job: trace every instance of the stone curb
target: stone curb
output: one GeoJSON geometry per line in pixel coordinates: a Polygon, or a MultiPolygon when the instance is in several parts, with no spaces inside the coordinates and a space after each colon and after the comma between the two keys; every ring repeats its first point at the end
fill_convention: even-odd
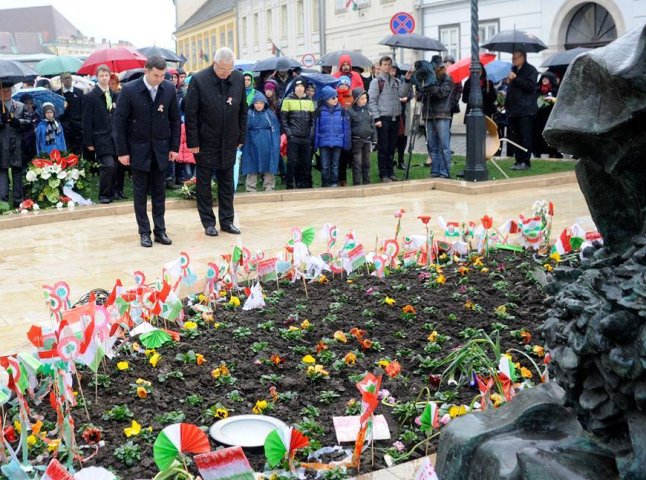
{"type": "MultiPolygon", "coordinates": [[[[252,193],[237,193],[235,201],[237,205],[260,203],[345,198],[357,198],[434,190],[458,194],[475,195],[531,188],[577,183],[574,171],[511,179],[499,180],[476,183],[446,179],[425,179],[331,189],[322,188],[252,193]]],[[[0,230],[47,224],[56,222],[134,213],[132,202],[125,201],[113,204],[78,207],[73,211],[43,210],[36,214],[30,213],[26,215],[14,214],[0,217],[0,230]]],[[[166,201],[166,208],[170,210],[190,208],[195,209],[194,200],[171,199],[166,201]]]]}

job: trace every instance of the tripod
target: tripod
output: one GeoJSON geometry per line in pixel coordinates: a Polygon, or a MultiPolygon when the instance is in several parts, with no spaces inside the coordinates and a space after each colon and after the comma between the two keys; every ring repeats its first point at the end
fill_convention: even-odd
{"type": "Polygon", "coordinates": [[[409,131],[408,160],[406,166],[405,176],[404,180],[408,180],[412,157],[413,152],[417,136],[419,135],[419,128],[421,117],[421,102],[417,102],[415,99],[415,104],[413,108],[413,114],[411,122],[411,126],[409,131]]]}

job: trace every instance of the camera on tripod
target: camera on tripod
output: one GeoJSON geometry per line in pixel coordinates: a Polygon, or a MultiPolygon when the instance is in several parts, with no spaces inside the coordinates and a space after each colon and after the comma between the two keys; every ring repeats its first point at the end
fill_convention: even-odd
{"type": "Polygon", "coordinates": [[[437,84],[438,82],[435,70],[440,65],[433,61],[420,60],[415,62],[412,78],[412,82],[419,90],[423,90],[428,87],[437,84]]]}

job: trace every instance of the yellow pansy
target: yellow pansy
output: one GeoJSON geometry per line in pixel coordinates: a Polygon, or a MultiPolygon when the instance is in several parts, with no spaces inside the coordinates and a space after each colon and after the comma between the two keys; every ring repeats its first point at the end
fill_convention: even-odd
{"type": "Polygon", "coordinates": [[[27,445],[30,447],[35,445],[37,440],[36,436],[32,434],[33,435],[29,435],[27,439],[27,445]]]}
{"type": "Polygon", "coordinates": [[[310,328],[311,326],[309,320],[305,319],[301,324],[301,328],[305,330],[310,328]]]}
{"type": "Polygon", "coordinates": [[[123,371],[128,370],[129,366],[129,363],[126,361],[120,361],[122,362],[118,362],[117,365],[118,370],[123,371]]]}
{"type": "Polygon", "coordinates": [[[137,421],[133,420],[132,421],[131,426],[129,427],[124,428],[124,434],[128,437],[139,435],[141,432],[141,426],[137,421]]]}
{"type": "Polygon", "coordinates": [[[439,336],[438,332],[434,330],[434,331],[431,332],[427,338],[428,341],[431,342],[437,342],[438,336],[439,336]]]}
{"type": "Polygon", "coordinates": [[[346,354],[344,358],[344,363],[347,365],[354,365],[356,362],[356,354],[352,352],[350,352],[346,354]]]}
{"type": "Polygon", "coordinates": [[[139,398],[143,399],[147,398],[148,394],[147,390],[143,387],[139,386],[140,387],[137,387],[136,393],[139,398]]]}
{"type": "Polygon", "coordinates": [[[258,400],[255,405],[252,409],[253,414],[260,414],[267,408],[268,404],[269,403],[265,400],[258,400]]]}
{"type": "Polygon", "coordinates": [[[530,370],[525,367],[521,367],[520,372],[522,377],[525,378],[529,379],[532,378],[532,374],[530,370]]]}
{"type": "Polygon", "coordinates": [[[155,353],[150,357],[149,362],[152,367],[156,367],[158,363],[161,358],[161,356],[159,353],[155,353]]]}
{"type": "Polygon", "coordinates": [[[303,363],[308,364],[313,364],[317,361],[316,360],[313,356],[308,354],[309,355],[305,355],[302,359],[303,363]]]}
{"type": "Polygon", "coordinates": [[[188,321],[184,323],[184,329],[187,330],[191,331],[196,329],[198,325],[197,324],[197,323],[192,321],[188,321]]]}
{"type": "Polygon", "coordinates": [[[456,406],[458,405],[454,405],[449,408],[449,412],[448,412],[451,418],[455,418],[459,416],[466,415],[467,411],[466,407],[464,405],[456,406]]]}
{"type": "Polygon", "coordinates": [[[231,296],[228,304],[234,307],[239,307],[240,305],[240,299],[236,296],[231,296]]]}
{"type": "Polygon", "coordinates": [[[385,359],[382,359],[377,362],[377,365],[383,368],[388,367],[388,366],[390,363],[390,361],[385,359]]]}
{"type": "Polygon", "coordinates": [[[503,402],[504,404],[504,398],[500,395],[501,394],[495,393],[490,395],[492,396],[490,397],[493,402],[495,407],[499,407],[503,402]]]}
{"type": "Polygon", "coordinates": [[[391,306],[395,304],[396,302],[396,300],[390,297],[386,296],[384,300],[384,303],[391,306]]]}
{"type": "Polygon", "coordinates": [[[333,338],[337,341],[343,343],[347,343],[347,339],[346,335],[341,331],[339,330],[334,333],[333,338]]]}
{"type": "Polygon", "coordinates": [[[442,285],[446,283],[446,277],[442,274],[441,274],[435,279],[436,283],[442,285]]]}
{"type": "Polygon", "coordinates": [[[532,352],[539,357],[544,357],[545,354],[544,347],[537,345],[536,345],[532,348],[532,352]]]}
{"type": "Polygon", "coordinates": [[[53,452],[57,451],[60,446],[61,442],[61,439],[54,439],[49,442],[47,448],[49,452],[53,452]]]}
{"type": "Polygon", "coordinates": [[[551,253],[549,257],[552,260],[557,263],[560,262],[560,255],[559,253],[555,251],[556,252],[551,253]]]}

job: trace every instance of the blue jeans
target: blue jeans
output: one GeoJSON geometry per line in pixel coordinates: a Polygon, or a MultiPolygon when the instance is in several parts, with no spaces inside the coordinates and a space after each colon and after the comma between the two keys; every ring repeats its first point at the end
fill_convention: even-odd
{"type": "Polygon", "coordinates": [[[450,140],[450,127],[451,119],[436,119],[427,121],[426,128],[428,143],[428,149],[430,153],[432,161],[431,173],[431,177],[438,177],[449,178],[450,174],[451,159],[450,140]]]}
{"type": "Polygon", "coordinates": [[[321,161],[321,169],[322,185],[323,187],[336,186],[338,185],[339,168],[339,160],[341,152],[341,147],[321,147],[319,150],[321,161]]]}

